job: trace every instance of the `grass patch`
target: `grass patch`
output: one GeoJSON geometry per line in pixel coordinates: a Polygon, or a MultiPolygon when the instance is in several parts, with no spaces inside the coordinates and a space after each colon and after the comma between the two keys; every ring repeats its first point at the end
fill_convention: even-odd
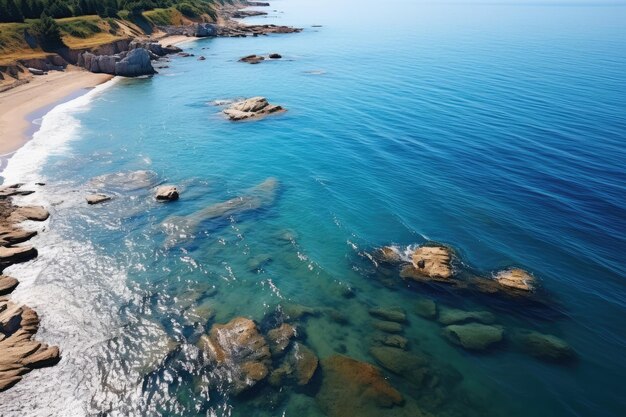
{"type": "Polygon", "coordinates": [[[164,26],[173,25],[179,25],[183,24],[183,17],[181,13],[177,9],[173,8],[160,9],[156,9],[149,11],[143,12],[143,15],[147,21],[154,25],[164,26]]]}

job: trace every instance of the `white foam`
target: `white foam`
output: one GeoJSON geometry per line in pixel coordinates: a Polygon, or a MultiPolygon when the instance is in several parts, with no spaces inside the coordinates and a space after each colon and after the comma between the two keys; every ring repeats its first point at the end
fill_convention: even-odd
{"type": "Polygon", "coordinates": [[[102,84],[85,94],[55,107],[42,118],[39,130],[34,134],[32,139],[16,152],[9,160],[5,169],[1,174],[5,184],[22,183],[26,184],[43,181],[40,171],[42,166],[50,155],[64,154],[68,149],[67,144],[71,141],[79,138],[80,130],[80,122],[75,116],[77,112],[86,110],[93,98],[116,83],[119,78],[115,78],[102,84]]]}

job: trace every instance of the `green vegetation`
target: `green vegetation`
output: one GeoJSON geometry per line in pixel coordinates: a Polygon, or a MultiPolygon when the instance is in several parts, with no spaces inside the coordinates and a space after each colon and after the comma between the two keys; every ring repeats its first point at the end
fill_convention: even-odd
{"type": "Polygon", "coordinates": [[[60,27],[56,21],[44,13],[42,13],[40,19],[32,25],[32,29],[40,44],[44,50],[52,50],[63,46],[60,27]]]}
{"type": "Polygon", "coordinates": [[[121,14],[139,16],[144,12],[159,9],[175,8],[184,15],[191,18],[199,17],[205,14],[214,17],[214,11],[211,5],[217,0],[0,0],[0,22],[22,22],[26,19],[38,19],[42,13],[56,19],[78,16],[95,15],[114,18],[120,17],[121,14]]]}

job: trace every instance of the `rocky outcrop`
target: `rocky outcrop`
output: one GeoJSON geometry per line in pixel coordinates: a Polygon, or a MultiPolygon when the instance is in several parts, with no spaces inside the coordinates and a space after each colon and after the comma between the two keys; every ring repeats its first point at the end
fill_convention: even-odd
{"type": "Polygon", "coordinates": [[[486,325],[478,323],[468,323],[470,324],[446,326],[443,330],[443,334],[449,341],[466,349],[479,351],[484,350],[501,341],[503,337],[503,329],[499,326],[486,325]]]}
{"type": "Polygon", "coordinates": [[[17,305],[6,299],[0,299],[0,391],[6,390],[20,381],[23,375],[34,369],[56,364],[60,359],[59,349],[39,342],[32,339],[38,328],[39,320],[37,314],[30,308],[17,305]]]}
{"type": "Polygon", "coordinates": [[[431,280],[448,282],[452,277],[453,273],[451,265],[451,251],[447,247],[441,246],[422,246],[415,249],[411,258],[413,262],[403,268],[401,274],[402,278],[409,278],[418,281],[426,281],[431,280]]]}
{"type": "Polygon", "coordinates": [[[404,403],[404,399],[400,392],[393,387],[383,376],[381,372],[373,365],[344,356],[335,355],[322,360],[321,365],[323,373],[322,385],[316,397],[319,406],[327,416],[333,417],[357,416],[362,417],[388,415],[389,410],[404,403]]]}
{"type": "Polygon", "coordinates": [[[232,14],[231,18],[241,19],[249,17],[262,16],[269,14],[267,12],[252,10],[237,10],[232,14]]]}
{"type": "Polygon", "coordinates": [[[159,201],[174,201],[179,199],[179,193],[178,189],[174,186],[170,185],[164,185],[166,186],[161,186],[157,188],[155,198],[159,201]]]}
{"type": "Polygon", "coordinates": [[[295,327],[288,323],[284,323],[279,327],[268,331],[267,336],[270,345],[270,349],[273,356],[278,356],[284,353],[289,345],[291,340],[296,336],[296,331],[295,327]]]}
{"type": "Polygon", "coordinates": [[[171,36],[178,35],[194,37],[214,37],[218,36],[218,28],[215,24],[209,23],[195,23],[190,25],[176,26],[157,26],[160,30],[171,36]]]}
{"type": "Polygon", "coordinates": [[[285,111],[281,106],[270,104],[265,97],[255,97],[232,104],[230,107],[223,111],[231,121],[239,121],[249,119],[260,118],[272,114],[285,111]]]}
{"type": "Polygon", "coordinates": [[[91,72],[108,74],[129,77],[133,77],[156,74],[156,72],[152,65],[151,60],[156,59],[161,56],[150,52],[150,48],[163,52],[163,48],[157,47],[155,43],[149,43],[144,45],[145,47],[139,47],[140,44],[135,44],[133,49],[113,55],[96,55],[90,52],[85,52],[79,55],[77,65],[83,67],[91,72]]]}
{"type": "Polygon", "coordinates": [[[145,49],[156,56],[161,57],[171,54],[178,53],[182,52],[182,49],[175,46],[170,45],[164,46],[157,42],[148,42],[134,41],[129,44],[129,50],[139,49],[137,48],[145,49]]]}
{"type": "Polygon", "coordinates": [[[258,64],[265,60],[265,57],[257,55],[249,55],[239,59],[239,62],[242,62],[252,64],[258,64]]]}
{"type": "Polygon", "coordinates": [[[5,268],[13,264],[30,260],[37,256],[37,250],[31,246],[13,246],[19,243],[25,242],[37,234],[36,232],[26,231],[15,225],[25,220],[40,221],[46,220],[49,216],[48,211],[41,207],[18,207],[13,205],[9,198],[14,195],[27,195],[33,192],[21,190],[19,185],[0,187],[0,391],[8,389],[21,380],[22,376],[33,369],[55,364],[60,358],[58,349],[32,339],[38,329],[39,321],[37,314],[31,309],[25,306],[18,305],[9,300],[6,295],[11,293],[19,284],[16,279],[2,274],[5,268]]]}
{"type": "Polygon", "coordinates": [[[255,323],[250,319],[238,317],[225,324],[217,324],[213,326],[209,334],[201,337],[200,345],[209,360],[228,384],[228,389],[235,394],[239,394],[265,378],[269,373],[271,365],[270,347],[266,340],[260,333],[255,323]]]}
{"type": "Polygon", "coordinates": [[[307,385],[310,382],[318,367],[318,359],[312,350],[300,343],[295,343],[290,351],[286,354],[279,367],[273,370],[269,378],[269,383],[273,386],[280,387],[286,383],[292,383],[299,386],[307,385]]]}
{"type": "Polygon", "coordinates": [[[519,268],[511,268],[513,269],[504,270],[497,273],[494,278],[496,282],[502,286],[510,289],[528,292],[533,290],[535,286],[535,278],[526,271],[519,268]]]}

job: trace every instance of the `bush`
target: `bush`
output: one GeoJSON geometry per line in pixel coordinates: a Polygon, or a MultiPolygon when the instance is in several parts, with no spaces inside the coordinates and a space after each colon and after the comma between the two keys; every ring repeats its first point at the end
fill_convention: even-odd
{"type": "Polygon", "coordinates": [[[61,36],[60,28],[56,21],[44,13],[43,12],[39,20],[33,24],[32,28],[39,42],[44,50],[53,50],[64,46],[61,36]]]}

